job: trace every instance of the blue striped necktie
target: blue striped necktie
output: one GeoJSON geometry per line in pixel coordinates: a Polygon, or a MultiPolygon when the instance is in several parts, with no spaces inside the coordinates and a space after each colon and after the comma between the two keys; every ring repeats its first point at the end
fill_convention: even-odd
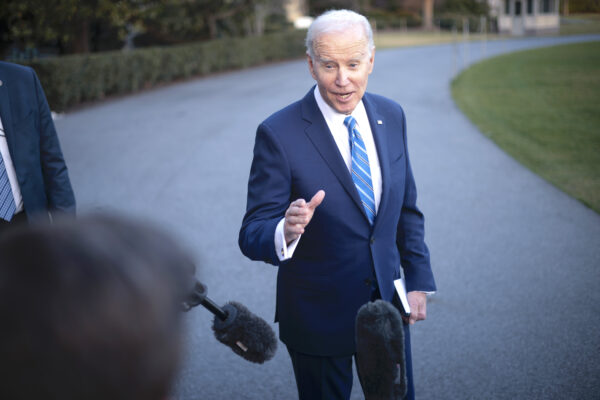
{"type": "Polygon", "coordinates": [[[0,218],[7,221],[11,220],[14,214],[16,207],[10,184],[5,166],[4,161],[0,154],[0,218]]]}
{"type": "Polygon", "coordinates": [[[371,225],[373,225],[375,217],[375,207],[374,194],[370,168],[365,145],[363,140],[356,127],[356,120],[351,116],[345,117],[344,124],[348,127],[352,159],[351,170],[352,179],[356,187],[364,209],[371,225]]]}

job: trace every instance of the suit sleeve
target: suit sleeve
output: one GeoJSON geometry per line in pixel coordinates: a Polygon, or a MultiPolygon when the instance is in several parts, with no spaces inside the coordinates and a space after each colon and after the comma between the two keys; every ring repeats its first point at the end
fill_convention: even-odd
{"type": "Polygon", "coordinates": [[[431,292],[436,291],[436,286],[431,268],[429,251],[424,240],[424,215],[418,208],[416,204],[417,200],[417,191],[408,154],[406,127],[406,122],[403,111],[401,110],[403,138],[406,167],[405,188],[403,204],[397,230],[397,244],[401,258],[401,263],[405,277],[407,291],[420,291],[431,292]]]}
{"type": "Polygon", "coordinates": [[[58,138],[47,101],[44,92],[37,76],[33,70],[32,71],[36,94],[40,140],[40,150],[41,164],[45,191],[48,203],[48,209],[51,214],[56,211],[75,214],[75,199],[69,178],[67,169],[60,146],[58,138]]]}
{"type": "Polygon", "coordinates": [[[267,124],[263,123],[258,127],[257,131],[253,158],[248,185],[247,204],[246,211],[239,234],[239,245],[242,252],[249,258],[253,260],[262,261],[275,265],[279,265],[279,259],[276,253],[274,241],[274,236],[277,224],[284,216],[290,202],[291,175],[289,165],[284,150],[271,129],[267,124]]]}

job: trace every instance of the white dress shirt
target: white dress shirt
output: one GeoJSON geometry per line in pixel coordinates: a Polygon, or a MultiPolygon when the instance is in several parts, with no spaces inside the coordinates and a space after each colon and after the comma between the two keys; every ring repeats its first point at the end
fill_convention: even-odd
{"type": "MultiPolygon", "coordinates": [[[[357,128],[361,135],[365,144],[368,156],[374,193],[376,213],[379,206],[382,190],[382,182],[381,171],[377,153],[368,117],[363,102],[361,100],[351,114],[357,120],[357,128]]],[[[349,172],[351,172],[351,164],[352,162],[348,128],[344,124],[344,120],[348,115],[339,113],[325,102],[316,86],[314,90],[314,95],[318,106],[324,118],[342,156],[345,162],[349,172]]],[[[284,216],[277,225],[274,237],[275,245],[280,262],[291,258],[300,239],[300,237],[295,240],[287,247],[283,228],[285,220],[284,216]]],[[[311,199],[305,199],[307,202],[311,199]]]]}
{"type": "Polygon", "coordinates": [[[16,207],[15,214],[20,213],[23,209],[23,201],[18,182],[15,169],[10,154],[1,118],[0,119],[0,151],[4,164],[10,184],[16,207]]]}

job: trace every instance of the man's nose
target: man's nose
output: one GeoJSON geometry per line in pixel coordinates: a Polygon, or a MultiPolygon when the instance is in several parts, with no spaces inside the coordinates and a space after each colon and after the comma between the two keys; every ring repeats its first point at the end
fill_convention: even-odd
{"type": "Polygon", "coordinates": [[[336,79],[336,85],[340,86],[344,86],[348,84],[349,82],[348,77],[349,75],[347,70],[343,68],[339,68],[338,71],[336,79]]]}

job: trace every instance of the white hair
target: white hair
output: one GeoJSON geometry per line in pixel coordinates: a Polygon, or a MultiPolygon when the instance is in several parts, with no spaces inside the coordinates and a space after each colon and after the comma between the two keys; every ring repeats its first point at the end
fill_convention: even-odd
{"type": "Polygon", "coordinates": [[[368,43],[367,49],[369,57],[375,47],[374,45],[372,29],[370,24],[366,18],[362,15],[350,10],[330,10],[320,15],[313,21],[308,30],[305,42],[307,53],[311,58],[315,59],[314,46],[314,41],[322,34],[334,32],[346,32],[350,29],[354,29],[358,26],[362,27],[363,31],[368,43]]]}

